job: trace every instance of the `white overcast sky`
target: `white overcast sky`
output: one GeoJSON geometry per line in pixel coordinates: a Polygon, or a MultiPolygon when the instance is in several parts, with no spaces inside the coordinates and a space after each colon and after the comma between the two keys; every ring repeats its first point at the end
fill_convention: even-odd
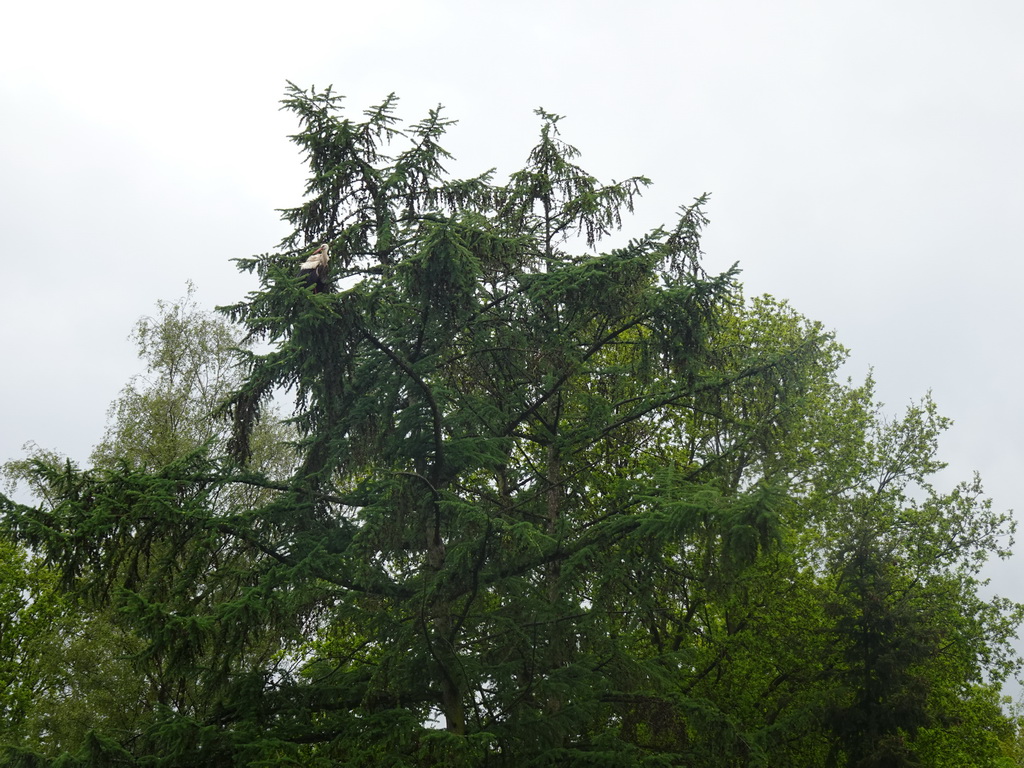
{"type": "MultiPolygon", "coordinates": [[[[0,31],[0,350],[0,460],[17,457],[28,440],[83,460],[102,434],[107,406],[138,367],[127,333],[158,299],[178,299],[193,280],[206,307],[238,300],[253,286],[228,260],[273,249],[285,232],[274,210],[299,203],[305,170],[288,136],[296,122],[277,108],[288,79],[301,86],[333,84],[356,114],[394,90],[409,121],[441,102],[459,124],[448,137],[457,175],[516,169],[537,136],[536,106],[564,115],[563,136],[583,152],[582,164],[604,180],[642,173],[654,179],[628,234],[671,220],[677,208],[703,192],[712,193],[705,246],[711,270],[740,262],[747,294],[772,293],[833,330],[853,353],[848,373],[859,379],[873,366],[881,399],[894,414],[929,390],[955,425],[941,445],[950,484],[978,469],[997,508],[1024,510],[1024,491],[1018,482],[1024,450],[1021,277],[1024,230],[1024,4],[1016,0],[631,0],[412,1],[164,2],[57,1],[8,4],[0,31]]],[[[991,569],[1000,593],[1024,600],[1024,558],[991,569]]]]}

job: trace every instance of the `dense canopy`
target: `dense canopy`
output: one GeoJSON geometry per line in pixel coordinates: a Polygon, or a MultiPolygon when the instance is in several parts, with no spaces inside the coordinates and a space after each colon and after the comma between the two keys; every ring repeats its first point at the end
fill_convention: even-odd
{"type": "MultiPolygon", "coordinates": [[[[92,627],[94,645],[131,704],[78,730],[50,727],[16,685],[4,689],[9,761],[20,765],[585,766],[792,766],[1015,765],[1021,757],[1016,721],[999,709],[998,683],[1018,667],[1008,644],[1021,608],[979,593],[978,569],[989,555],[1005,553],[1012,521],[992,508],[976,478],[944,491],[932,486],[939,436],[947,424],[927,397],[890,421],[873,401],[871,381],[856,385],[838,379],[845,351],[823,328],[772,297],[744,300],[736,271],[707,274],[699,250],[706,198],[683,207],[673,223],[602,251],[648,182],[643,176],[604,184],[582,169],[557,116],[539,110],[540,138],[521,169],[499,184],[491,174],[453,180],[440,142],[449,123],[439,109],[409,126],[398,123],[394,96],[352,120],[334,93],[292,89],[284,103],[301,121],[296,137],[312,170],[303,204],[283,213],[295,231],[275,252],[237,261],[260,285],[219,320],[178,306],[140,327],[153,378],[122,397],[110,432],[87,469],[42,453],[7,468],[37,492],[32,506],[3,500],[3,529],[31,555],[19,567],[50,579],[36,593],[92,627]],[[312,291],[298,266],[324,243],[331,255],[326,277],[312,291]]],[[[21,633],[35,631],[27,606],[0,604],[21,633]]]]}

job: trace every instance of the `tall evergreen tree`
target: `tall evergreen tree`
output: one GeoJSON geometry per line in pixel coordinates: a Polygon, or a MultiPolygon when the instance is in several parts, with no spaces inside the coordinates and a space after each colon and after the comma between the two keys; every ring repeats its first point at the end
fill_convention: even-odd
{"type": "Polygon", "coordinates": [[[534,760],[642,760],[654,752],[618,735],[616,723],[635,717],[636,707],[676,712],[678,691],[665,675],[681,662],[668,650],[637,657],[627,638],[640,595],[653,593],[697,526],[727,527],[767,502],[767,486],[738,490],[701,483],[699,462],[683,459],[671,434],[673,421],[750,378],[763,378],[786,390],[785,372],[814,351],[816,339],[729,368],[718,364],[711,344],[736,296],[732,273],[709,277],[699,263],[702,200],[684,210],[675,226],[647,234],[605,254],[595,251],[648,182],[640,177],[603,185],[574,163],[578,153],[559,138],[559,117],[541,112],[541,140],[505,186],[493,185],[489,176],[454,182],[443,175],[444,152],[437,142],[446,123],[437,112],[398,135],[390,99],[357,124],[338,117],[334,95],[294,93],[286,104],[304,119],[298,139],[314,171],[306,204],[286,213],[297,230],[287,246],[330,242],[338,291],[312,295],[290,276],[300,249],[241,263],[260,274],[265,288],[228,312],[276,350],[250,360],[249,384],[232,400],[238,456],[245,457],[246,432],[269,395],[281,386],[295,391],[303,463],[274,512],[283,541],[280,568],[294,574],[300,565],[310,574],[301,591],[321,622],[321,649],[302,674],[332,682],[324,736],[376,761],[380,750],[414,756],[419,751],[525,765],[534,760]],[[383,155],[387,141],[403,138],[410,144],[392,157],[383,155]]]}

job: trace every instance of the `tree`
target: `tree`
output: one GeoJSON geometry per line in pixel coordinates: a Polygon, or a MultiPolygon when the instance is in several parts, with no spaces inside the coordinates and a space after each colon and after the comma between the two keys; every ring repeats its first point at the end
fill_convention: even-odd
{"type": "MultiPolygon", "coordinates": [[[[13,649],[4,654],[10,664],[0,674],[13,703],[6,711],[0,740],[32,747],[52,756],[83,747],[90,732],[99,728],[118,733],[134,733],[154,710],[173,701],[176,709],[184,709],[186,700],[196,700],[189,680],[178,673],[170,676],[153,653],[144,654],[134,625],[120,619],[115,589],[130,579],[124,568],[103,574],[82,563],[80,585],[91,584],[92,594],[83,589],[71,596],[60,593],[57,573],[19,547],[0,541],[5,553],[5,601],[0,613],[13,623],[4,634],[13,649]],[[108,605],[97,610],[95,596],[108,605]]],[[[147,373],[133,378],[110,408],[107,433],[90,457],[94,475],[109,476],[128,471],[157,472],[207,447],[225,444],[227,431],[213,413],[238,381],[233,355],[240,342],[225,320],[197,308],[191,284],[185,297],[175,303],[159,302],[157,316],[141,318],[131,335],[147,373]]],[[[33,494],[51,508],[58,506],[80,472],[68,459],[34,446],[26,459],[8,462],[2,469],[9,484],[26,483],[33,494]]],[[[258,435],[257,462],[265,471],[276,471],[287,463],[289,453],[282,447],[287,434],[278,423],[269,423],[258,435]]],[[[259,492],[235,489],[233,503],[255,503],[259,492]]],[[[144,545],[155,552],[168,546],[152,536],[144,545]]],[[[154,576],[135,574],[131,578],[141,580],[154,576]]]]}
{"type": "Polygon", "coordinates": [[[52,588],[53,575],[29,562],[21,549],[0,539],[0,649],[0,720],[8,734],[19,736],[26,730],[25,722],[31,719],[33,701],[48,694],[48,689],[59,686],[46,664],[56,655],[53,640],[54,634],[73,634],[75,623],[67,618],[60,594],[52,588]]]}
{"type": "MultiPolygon", "coordinates": [[[[981,566],[990,555],[1009,556],[1007,541],[1015,526],[1010,515],[993,511],[977,477],[942,494],[932,485],[931,476],[944,466],[936,457],[937,437],[949,426],[929,398],[910,406],[903,419],[890,423],[875,421],[865,445],[867,454],[833,503],[829,535],[821,540],[834,586],[830,608],[834,616],[837,698],[830,712],[832,729],[850,767],[918,765],[917,740],[920,731],[954,724],[969,707],[980,713],[988,695],[985,683],[1002,681],[1020,670],[1020,660],[1007,652],[1024,607],[996,598],[985,601],[979,595],[981,566]]],[[[1006,732],[1008,721],[996,714],[986,728],[1006,732]]],[[[973,765],[995,758],[990,750],[971,756],[973,765]]]]}
{"type": "MultiPolygon", "coordinates": [[[[705,455],[700,472],[728,488],[750,487],[781,471],[789,478],[788,491],[732,530],[733,546],[699,549],[691,537],[689,562],[679,564],[666,591],[677,590],[676,607],[664,606],[645,622],[653,642],[689,648],[692,669],[679,675],[688,696],[701,705],[688,741],[687,764],[716,766],[766,763],[799,766],[874,764],[870,760],[909,761],[915,753],[929,766],[950,759],[951,732],[969,718],[978,737],[957,741],[960,764],[995,765],[1015,741],[1016,722],[991,705],[992,687],[1019,670],[1010,643],[1022,609],[999,598],[980,599],[979,566],[991,555],[1007,556],[1014,521],[984,498],[978,478],[942,493],[932,486],[932,476],[944,466],[936,457],[939,436],[949,426],[929,398],[909,408],[903,417],[889,422],[873,399],[871,379],[857,386],[837,380],[846,350],[826,338],[815,357],[789,375],[803,381],[799,395],[774,406],[775,389],[756,379],[703,407],[716,415],[688,414],[683,431],[689,455],[705,455]],[[744,540],[755,544],[765,514],[781,523],[778,543],[740,570],[723,555],[744,540]]],[[[736,310],[717,340],[725,355],[756,349],[768,354],[822,335],[820,326],[801,317],[785,304],[763,296],[736,310]]]]}
{"type": "MultiPolygon", "coordinates": [[[[507,183],[449,178],[440,141],[449,123],[438,110],[404,129],[397,123],[393,96],[355,121],[342,116],[339,96],[292,89],[284,104],[301,119],[297,141],[312,167],[305,203],[284,213],[295,230],[278,251],[238,262],[260,279],[260,289],[225,311],[264,352],[240,352],[243,369],[221,409],[232,425],[188,451],[169,450],[151,463],[102,451],[90,470],[36,463],[32,472],[52,493],[34,509],[6,503],[5,525],[49,558],[76,592],[119,601],[120,615],[138,638],[161,705],[129,735],[97,732],[77,756],[78,764],[162,765],[231,764],[328,766],[757,765],[776,749],[818,765],[837,736],[820,725],[850,662],[823,654],[839,627],[819,597],[834,594],[829,515],[876,470],[865,391],[832,385],[843,352],[823,329],[768,299],[745,311],[734,271],[710,276],[700,264],[704,198],[681,209],[677,222],[602,253],[599,248],[649,182],[642,176],[603,185],[576,164],[578,153],[560,138],[561,117],[540,111],[540,141],[507,183]],[[260,429],[276,422],[271,405],[283,391],[294,397],[294,462],[260,463],[260,429]],[[329,242],[333,271],[315,293],[295,271],[303,256],[329,242]]],[[[181,412],[174,398],[157,398],[151,415],[181,412]]],[[[145,420],[127,399],[123,433],[145,420]]]]}

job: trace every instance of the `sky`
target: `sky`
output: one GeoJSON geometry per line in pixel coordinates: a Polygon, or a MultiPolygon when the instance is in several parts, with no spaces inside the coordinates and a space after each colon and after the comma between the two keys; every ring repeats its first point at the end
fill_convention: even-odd
{"type": "MultiPolygon", "coordinates": [[[[493,167],[501,177],[520,166],[538,133],[537,107],[562,115],[562,137],[582,151],[581,164],[604,181],[642,174],[654,180],[626,229],[629,236],[673,220],[676,209],[707,191],[706,266],[716,272],[739,262],[747,296],[770,292],[831,329],[852,352],[846,373],[857,381],[873,370],[879,396],[893,416],[929,392],[954,425],[940,445],[948,485],[979,472],[997,509],[1024,509],[1024,492],[1017,480],[1024,452],[1020,381],[1024,308],[1018,298],[1024,265],[1024,5],[1016,0],[774,0],[518,0],[514,3],[397,0],[270,3],[184,0],[174,3],[53,0],[7,7],[0,36],[0,287],[0,461],[20,456],[27,441],[83,461],[102,436],[108,405],[140,366],[128,336],[137,318],[154,312],[156,301],[181,298],[191,280],[204,307],[235,302],[256,285],[229,260],[272,250],[287,232],[276,211],[300,203],[305,174],[300,155],[287,138],[298,126],[278,105],[288,82],[344,93],[353,116],[396,92],[402,117],[414,121],[439,104],[459,123],[448,134],[454,175],[471,176],[493,167]]],[[[990,568],[996,592],[1024,601],[1024,555],[990,568]]]]}

